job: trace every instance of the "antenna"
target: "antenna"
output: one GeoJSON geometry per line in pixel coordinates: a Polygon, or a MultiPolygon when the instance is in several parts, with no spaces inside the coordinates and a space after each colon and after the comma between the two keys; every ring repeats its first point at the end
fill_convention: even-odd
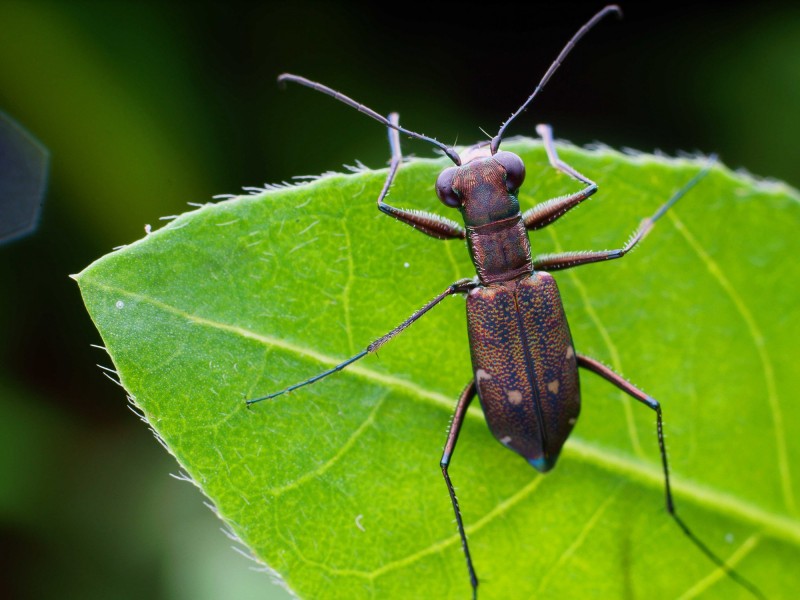
{"type": "Polygon", "coordinates": [[[381,123],[385,126],[396,130],[412,138],[418,139],[433,144],[443,151],[447,157],[451,159],[458,167],[462,164],[459,156],[454,149],[447,146],[435,139],[406,129],[392,122],[368,107],[352,99],[345,95],[317,82],[312,81],[300,76],[289,74],[281,74],[278,78],[278,82],[282,84],[288,81],[299,84],[330,96],[339,101],[351,107],[381,123]]]}
{"type": "Polygon", "coordinates": [[[491,152],[493,156],[497,151],[501,142],[504,133],[509,124],[519,115],[526,110],[537,94],[542,90],[553,74],[580,39],[600,21],[607,15],[611,13],[616,13],[618,17],[622,18],[622,10],[616,5],[608,5],[596,14],[584,25],[579,29],[564,47],[556,59],[551,65],[533,92],[517,111],[512,114],[502,125],[497,135],[492,139],[491,146],[491,152]]]}

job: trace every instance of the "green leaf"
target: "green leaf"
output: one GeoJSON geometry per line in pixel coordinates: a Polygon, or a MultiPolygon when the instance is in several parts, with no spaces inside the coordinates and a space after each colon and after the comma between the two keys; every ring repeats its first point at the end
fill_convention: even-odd
{"type": "MultiPolygon", "coordinates": [[[[448,299],[380,352],[321,382],[246,410],[244,401],[314,375],[364,348],[458,278],[475,275],[463,242],[433,240],[381,215],[373,205],[386,173],[367,171],[349,175],[328,175],[305,185],[254,193],[189,212],[140,241],[99,260],[77,276],[87,306],[127,390],[173,454],[255,556],[304,598],[468,598],[470,586],[448,496],[438,465],[456,397],[471,376],[462,297],[448,299]]],[[[800,417],[796,341],[800,336],[797,296],[800,209],[798,193],[781,184],[765,184],[718,166],[660,222],[637,251],[625,259],[557,273],[577,349],[608,364],[662,401],[678,512],[702,540],[772,599],[800,589],[800,468],[800,417]]],[[[481,584],[479,598],[678,597],[746,598],[749,594],[708,561],[665,513],[653,413],[594,376],[583,373],[583,413],[555,471],[543,477],[492,438],[477,406],[469,412],[451,467],[481,584]]],[[[533,252],[617,248],[639,224],[705,163],[564,147],[562,157],[600,184],[600,193],[556,224],[532,235],[533,252]]],[[[529,172],[520,197],[523,208],[580,187],[550,167],[538,142],[520,141],[507,146],[521,154],[529,172]]],[[[435,198],[433,184],[445,161],[417,160],[403,166],[391,194],[392,204],[448,214],[435,198]]]]}

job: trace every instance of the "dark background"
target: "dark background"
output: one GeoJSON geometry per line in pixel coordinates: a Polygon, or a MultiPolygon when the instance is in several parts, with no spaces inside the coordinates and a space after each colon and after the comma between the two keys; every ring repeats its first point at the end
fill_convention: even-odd
{"type": "MultiPolygon", "coordinates": [[[[383,127],[327,98],[296,87],[279,92],[274,79],[281,71],[295,72],[337,88],[385,114],[398,109],[406,126],[446,141],[473,142],[483,137],[478,126],[492,132],[525,99],[568,38],[603,4],[599,2],[502,3],[502,9],[398,3],[392,7],[356,3],[128,2],[0,2],[0,107],[21,122],[51,150],[52,170],[43,218],[35,234],[0,248],[0,533],[3,561],[0,595],[7,598],[268,598],[268,580],[234,552],[196,490],[167,476],[178,467],[127,408],[124,392],[105,378],[95,364],[111,365],[104,353],[89,346],[101,342],[81,304],[77,286],[68,277],[115,247],[142,237],[146,223],[158,228],[159,217],[184,212],[187,202],[206,202],[212,195],[334,169],[358,159],[377,169],[389,158],[383,127]]],[[[799,185],[797,142],[800,131],[800,7],[794,2],[659,3],[623,4],[624,20],[608,19],[586,37],[510,135],[532,134],[537,121],[552,123],[558,136],[583,145],[596,141],[643,150],[719,152],[725,164],[799,185]]],[[[405,152],[431,155],[429,146],[407,142],[405,152]]]]}

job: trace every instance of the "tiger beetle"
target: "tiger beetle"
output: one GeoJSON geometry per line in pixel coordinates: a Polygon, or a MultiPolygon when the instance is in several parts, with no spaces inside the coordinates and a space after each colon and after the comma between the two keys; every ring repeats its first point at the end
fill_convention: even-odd
{"type": "Polygon", "coordinates": [[[598,12],[571,38],[526,101],[514,112],[488,144],[478,145],[461,155],[435,139],[400,127],[397,112],[387,118],[331,88],[296,75],[282,74],[277,81],[295,83],[314,89],[360,111],[387,127],[392,155],[388,174],[377,200],[378,210],[434,238],[465,240],[478,277],[456,281],[402,323],[347,360],[315,376],[274,393],[247,401],[248,406],[312,384],[375,352],[450,295],[465,294],[473,377],[460,395],[439,464],[450,496],[475,599],[478,583],[458,503],[448,470],[463,421],[472,400],[478,395],[489,428],[500,443],[522,456],[542,474],[552,469],[580,413],[579,367],[598,375],[655,412],[667,512],[696,547],[740,585],[758,597],[764,597],[756,587],[731,569],[703,543],[675,512],[662,425],[662,411],[659,402],[592,357],[576,353],[558,289],[551,272],[624,257],[646,236],[658,220],[710,171],[717,157],[711,156],[706,166],[648,218],[644,219],[624,247],[615,250],[556,253],[532,257],[527,232],[549,225],[598,191],[598,185],[558,157],[550,125],[536,127],[551,166],[586,186],[581,191],[538,204],[522,214],[517,195],[525,177],[524,163],[514,152],[498,151],[506,129],[515,118],[525,111],[578,41],[605,16],[622,14],[618,6],[610,5],[598,12]],[[438,198],[446,206],[460,210],[465,226],[436,214],[396,207],[384,202],[402,161],[399,133],[436,145],[455,165],[442,171],[435,185],[438,198]]]}

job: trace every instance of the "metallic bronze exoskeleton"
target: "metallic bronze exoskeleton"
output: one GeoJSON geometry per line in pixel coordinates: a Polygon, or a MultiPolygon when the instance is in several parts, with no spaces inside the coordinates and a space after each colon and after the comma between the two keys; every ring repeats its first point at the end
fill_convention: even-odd
{"type": "Polygon", "coordinates": [[[551,165],[586,186],[581,191],[542,203],[521,214],[517,196],[526,174],[520,157],[498,149],[505,129],[514,118],[524,111],[580,37],[607,14],[620,12],[617,6],[605,7],[574,35],[526,102],[506,121],[490,144],[460,154],[434,139],[402,128],[395,112],[387,118],[324,85],[293,75],[281,75],[278,81],[298,83],[331,96],[388,126],[392,157],[387,179],[377,200],[379,210],[429,236],[440,239],[465,239],[478,277],[455,282],[393,330],[370,344],[366,349],[324,373],[269,395],[247,401],[249,406],[315,382],[376,351],[449,295],[465,293],[473,377],[459,398],[440,463],[453,506],[475,598],[478,585],[457,500],[447,469],[469,404],[478,395],[490,430],[500,442],[522,456],[539,471],[546,472],[552,468],[578,417],[580,406],[578,366],[598,374],[654,411],[663,469],[667,510],[695,545],[736,581],[758,596],[758,590],[731,570],[692,533],[674,511],[659,403],[594,359],[576,353],[556,283],[549,272],[625,256],[650,230],[656,221],[708,172],[715,159],[641,224],[625,246],[616,250],[561,253],[532,257],[528,232],[549,225],[596,192],[598,185],[558,158],[550,126],[537,126],[551,165]],[[456,165],[442,171],[436,183],[437,195],[444,205],[459,210],[465,226],[435,214],[391,206],[384,201],[402,161],[399,133],[437,145],[456,165]]]}

